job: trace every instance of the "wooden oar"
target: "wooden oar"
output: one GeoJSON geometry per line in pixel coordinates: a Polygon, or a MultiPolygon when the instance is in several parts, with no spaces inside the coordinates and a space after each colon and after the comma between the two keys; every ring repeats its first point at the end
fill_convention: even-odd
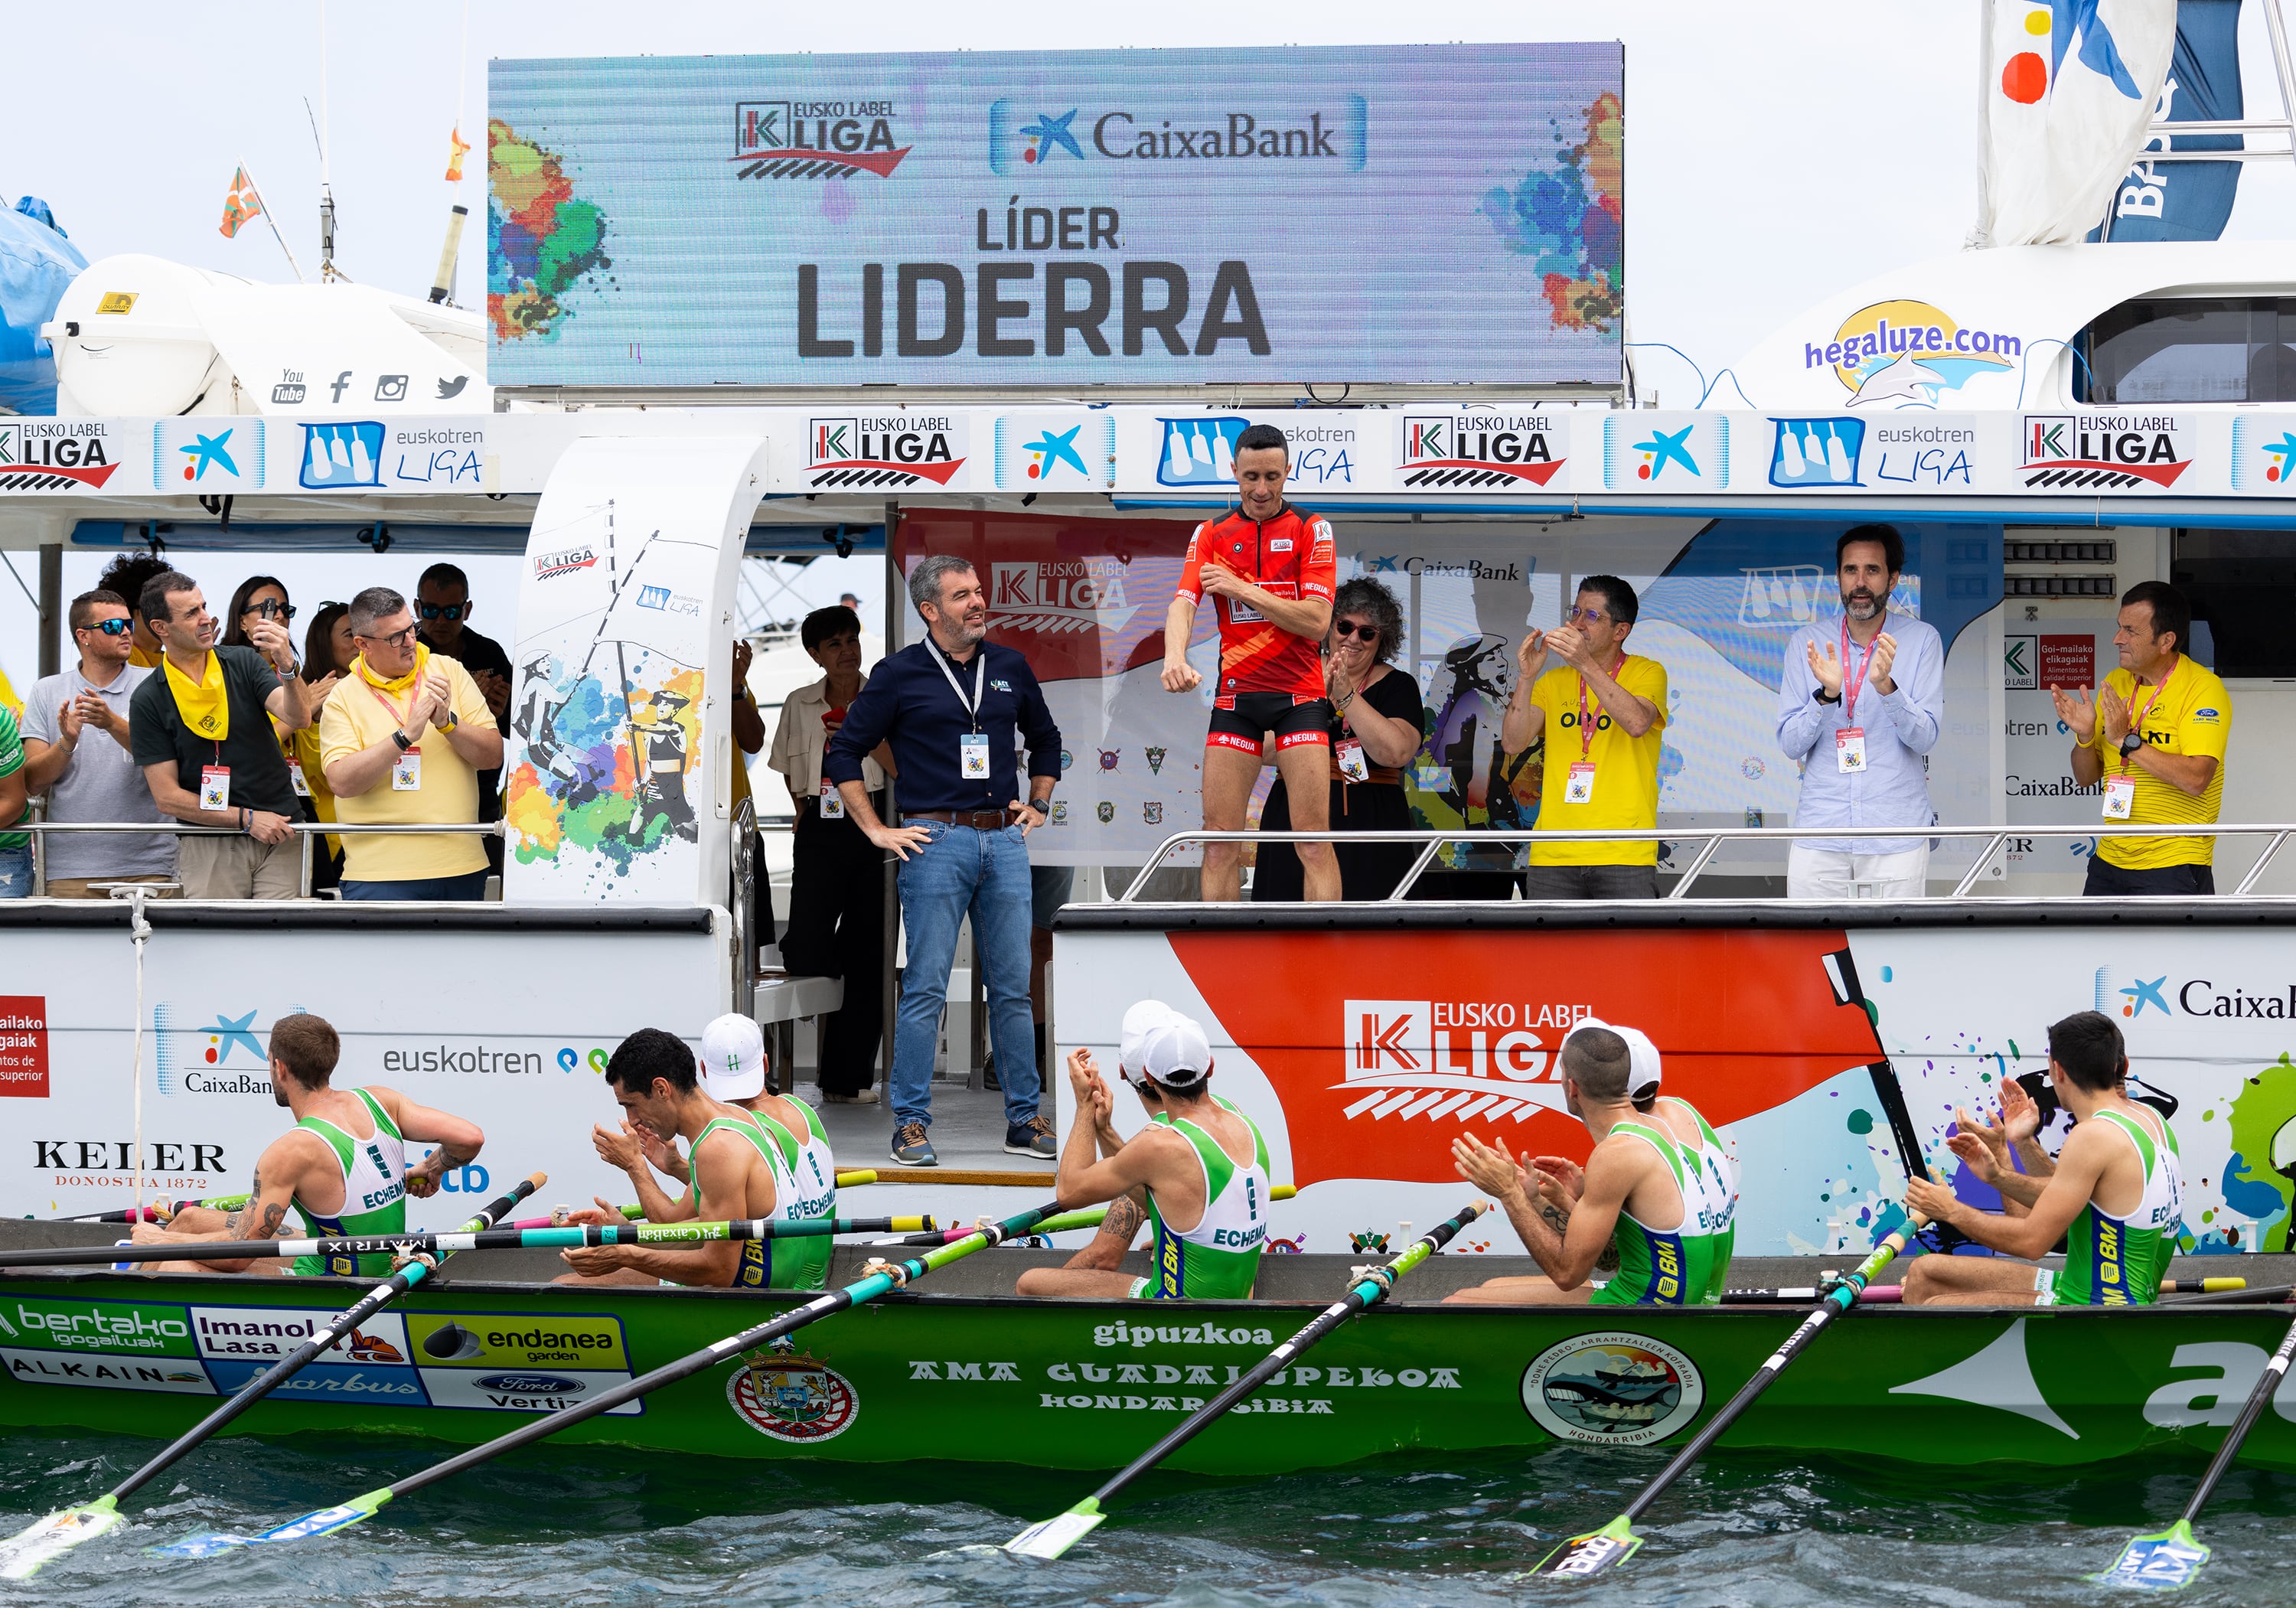
{"type": "MultiPolygon", "coordinates": [[[[0,1579],[26,1579],[59,1555],[115,1527],[122,1520],[119,1503],[209,1439],[397,1297],[414,1286],[432,1270],[432,1265],[417,1259],[391,1276],[353,1307],[328,1323],[301,1346],[244,1385],[201,1421],[94,1502],[51,1514],[0,1545],[0,1579]]],[[[547,1181],[545,1173],[535,1172],[466,1223],[465,1230],[488,1228],[547,1181]]]]}
{"type": "Polygon", "coordinates": [[[1588,1578],[1627,1560],[1644,1543],[1631,1525],[1682,1473],[1685,1473],[1824,1327],[1857,1303],[1866,1284],[1900,1252],[1926,1220],[1913,1215],[1878,1244],[1871,1254],[1812,1309],[1784,1343],[1767,1359],[1748,1382],[1630,1503],[1620,1515],[1601,1530],[1570,1538],[1529,1572],[1533,1575],[1588,1578]]]}
{"type": "Polygon", "coordinates": [[[331,1532],[364,1521],[386,1504],[690,1376],[838,1312],[864,1303],[964,1257],[1041,1227],[1064,1228],[1095,1226],[1104,1214],[1104,1208],[1054,1218],[1039,1208],[993,1223],[983,1223],[956,1242],[898,1264],[874,1263],[868,1276],[573,1406],[541,1416],[502,1436],[338,1506],[320,1510],[251,1538],[200,1534],[157,1551],[165,1555],[201,1555],[256,1544],[297,1539],[331,1532]]]}
{"type": "Polygon", "coordinates": [[[616,1244],[672,1244],[794,1238],[849,1234],[880,1234],[918,1230],[931,1221],[923,1216],[865,1218],[765,1219],[495,1229],[354,1237],[219,1242],[184,1240],[161,1244],[55,1247],[0,1251],[0,1268],[78,1266],[189,1259],[203,1261],[447,1252],[497,1249],[556,1249],[616,1244]]]}
{"type": "Polygon", "coordinates": [[[1439,1251],[1450,1238],[1489,1208],[1488,1202],[1477,1202],[1434,1227],[1384,1267],[1369,1270],[1348,1292],[1098,1489],[1062,1514],[1028,1528],[1004,1546],[1010,1553],[1049,1561],[1058,1559],[1106,1519],[1103,1505],[1151,1468],[1178,1449],[1350,1317],[1384,1297],[1396,1279],[1439,1251]]]}
{"type": "Polygon", "coordinates": [[[2100,1582],[2155,1589],[2178,1589],[2193,1581],[2211,1551],[2194,1537],[2191,1528],[2283,1381],[2296,1352],[2296,1323],[2291,1324],[2177,1522],[2165,1530],[2131,1538],[2109,1570],[2093,1578],[2100,1582]]]}

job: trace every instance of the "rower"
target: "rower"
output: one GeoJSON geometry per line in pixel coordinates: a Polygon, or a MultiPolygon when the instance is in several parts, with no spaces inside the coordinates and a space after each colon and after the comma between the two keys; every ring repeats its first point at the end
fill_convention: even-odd
{"type": "MultiPolygon", "coordinates": [[[[699,1079],[703,1094],[747,1113],[774,1144],[777,1217],[784,1220],[834,1217],[837,1204],[835,1161],[820,1118],[802,1099],[767,1092],[767,1055],[762,1030],[754,1020],[736,1012],[715,1018],[703,1030],[699,1079]]],[[[617,1134],[602,1125],[594,1127],[593,1144],[603,1160],[624,1171],[634,1182],[645,1221],[661,1223],[696,1218],[688,1158],[651,1130],[625,1120],[617,1134]],[[652,1168],[676,1180],[685,1193],[672,1197],[654,1184],[652,1168]]],[[[832,1243],[828,1235],[770,1242],[768,1288],[808,1290],[824,1289],[832,1243]]],[[[573,1213],[569,1221],[617,1222],[624,1219],[601,1199],[598,1212],[573,1213]]]]}
{"type": "MultiPolygon", "coordinates": [[[[650,1221],[731,1221],[776,1218],[785,1190],[779,1150],[750,1112],[716,1099],[701,1087],[695,1057],[682,1039],[660,1029],[643,1029],[624,1040],[609,1059],[605,1074],[609,1088],[636,1128],[650,1133],[665,1146],[673,1136],[687,1141],[692,1176],[685,1201],[673,1202],[655,1186],[641,1164],[636,1173],[650,1221]]],[[[651,1285],[661,1281],[701,1287],[793,1287],[786,1282],[802,1272],[790,1257],[775,1255],[787,1244],[810,1242],[721,1241],[676,1249],[629,1244],[573,1248],[561,1253],[574,1273],[556,1282],[651,1285]]],[[[618,1225],[626,1221],[618,1209],[600,1199],[595,1209],[570,1214],[573,1222],[618,1225]]],[[[817,1288],[826,1257],[816,1253],[811,1274],[817,1288]]]]}
{"type": "Polygon", "coordinates": [[[1595,1144],[1584,1170],[1562,1157],[1525,1155],[1523,1166],[1466,1133],[1454,1143],[1457,1172],[1501,1202],[1521,1239],[1548,1276],[1503,1277],[1449,1295],[1450,1303],[1685,1306],[1718,1303],[1725,1287],[1734,1234],[1737,1167],[1718,1136],[1688,1101],[1659,1095],[1662,1071],[1655,1046],[1640,1031],[1587,1018],[1571,1029],[1559,1051],[1569,1109],[1584,1122],[1595,1144]],[[1620,1268],[1598,1289],[1587,1283],[1605,1244],[1616,1245],[1620,1268]]]}
{"type": "MultiPolygon", "coordinates": [[[[1267,1145],[1257,1126],[1232,1103],[1209,1091],[1213,1060],[1201,1026],[1177,1012],[1154,1021],[1144,1013],[1126,1022],[1142,1029],[1137,1086],[1152,1114],[1149,1126],[1125,1141],[1107,1123],[1111,1098],[1087,1049],[1070,1053],[1067,1068],[1077,1106],[1075,1121],[1059,1162],[1056,1188],[1062,1205],[1072,1208],[1132,1196],[1143,1203],[1154,1230],[1152,1271],[1147,1277],[1133,1278],[1109,1266],[1029,1269],[1021,1276],[1016,1292],[1032,1296],[1166,1299],[1243,1299],[1250,1296],[1267,1238],[1270,1192],[1267,1145]]],[[[1117,1244],[1115,1259],[1130,1240],[1128,1232],[1117,1244]]],[[[1132,1076],[1119,1052],[1119,1071],[1132,1076]]]]}
{"type": "Polygon", "coordinates": [[[2049,1076],[2058,1098],[2075,1121],[2049,1176],[2037,1177],[2005,1169],[1976,1136],[1956,1136],[1952,1148],[1980,1179],[2029,1209],[2021,1218],[1978,1210],[1959,1201],[1949,1188],[1923,1178],[1907,1181],[1906,1208],[2017,1261],[1933,1254],[1916,1258],[1904,1279],[1905,1304],[2009,1305],[2135,1305],[2155,1301],[2181,1220],[2181,1169],[2177,1141],[2164,1116],[2126,1095],[2128,1063],[2121,1031],[2109,1017],[2087,1010],[2070,1015],[2048,1029],[2049,1076]],[[2066,1265],[2061,1273],[2033,1266],[2062,1238],[2067,1243],[2066,1265]]]}
{"type": "MultiPolygon", "coordinates": [[[[1064,1265],[1064,1268],[1117,1272],[1148,1218],[1145,1189],[1136,1188],[1113,1200],[1092,1241],[1064,1265]]],[[[1120,1078],[1134,1087],[1143,1103],[1152,1114],[1162,1108],[1153,1085],[1139,1075],[1148,1030],[1171,1020],[1177,1013],[1160,1000],[1143,1000],[1129,1007],[1121,1021],[1118,1065],[1120,1078]]],[[[1088,1081],[1096,1144],[1103,1159],[1113,1156],[1124,1143],[1112,1126],[1113,1096],[1086,1053],[1080,1050],[1070,1054],[1072,1088],[1078,1070],[1088,1081]]],[[[1035,1270],[1022,1273],[1021,1293],[1042,1293],[1027,1287],[1035,1270]]]]}
{"type": "MultiPolygon", "coordinates": [[[[245,1205],[228,1214],[196,1204],[180,1210],[165,1231],[139,1224],[133,1237],[140,1244],[177,1240],[240,1241],[277,1238],[290,1209],[300,1214],[308,1235],[325,1237],[392,1235],[406,1231],[406,1198],[426,1199],[438,1193],[448,1168],[465,1166],[479,1155],[485,1137],[477,1125],[380,1086],[338,1090],[330,1082],[341,1049],[337,1030],[318,1015],[299,1013],[278,1019],[266,1047],[275,1098],[298,1119],[295,1127],[268,1145],[257,1161],[253,1187],[245,1205]],[[413,1168],[407,1165],[404,1148],[409,1140],[438,1146],[413,1168]]],[[[291,1270],[296,1274],[387,1277],[393,1265],[390,1254],[296,1258],[291,1270]]],[[[156,1271],[283,1272],[277,1261],[237,1259],[144,1265],[156,1271]]]]}

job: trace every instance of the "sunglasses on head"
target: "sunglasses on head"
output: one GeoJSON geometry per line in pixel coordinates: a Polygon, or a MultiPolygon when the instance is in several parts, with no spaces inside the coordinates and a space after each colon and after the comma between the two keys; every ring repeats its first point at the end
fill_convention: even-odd
{"type": "Polygon", "coordinates": [[[126,618],[102,619],[83,628],[97,630],[108,636],[126,636],[131,634],[134,628],[131,621],[126,618]]]}
{"type": "Polygon", "coordinates": [[[1375,642],[1381,634],[1378,627],[1366,623],[1360,624],[1341,620],[1334,624],[1333,629],[1335,636],[1341,640],[1356,637],[1366,642],[1375,642]]]}
{"type": "Polygon", "coordinates": [[[439,604],[424,603],[418,605],[419,617],[426,620],[444,619],[452,622],[460,621],[470,605],[466,603],[439,604]]]}

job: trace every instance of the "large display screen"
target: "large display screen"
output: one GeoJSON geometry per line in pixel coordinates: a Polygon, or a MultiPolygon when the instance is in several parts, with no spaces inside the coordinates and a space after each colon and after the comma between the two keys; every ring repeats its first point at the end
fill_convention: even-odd
{"type": "Polygon", "coordinates": [[[1598,44],[495,61],[488,83],[490,381],[511,385],[1183,384],[1194,382],[1616,383],[1620,372],[1622,280],[1621,46],[1598,44]]]}

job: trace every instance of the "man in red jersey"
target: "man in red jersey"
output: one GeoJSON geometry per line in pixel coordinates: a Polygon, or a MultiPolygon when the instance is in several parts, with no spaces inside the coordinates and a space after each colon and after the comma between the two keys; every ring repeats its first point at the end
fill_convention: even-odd
{"type": "MultiPolygon", "coordinates": [[[[1333,718],[1319,655],[1330,627],[1336,562],[1329,521],[1293,508],[1283,496],[1290,465],[1287,438],[1275,426],[1255,423],[1240,433],[1233,453],[1241,506],[1199,527],[1192,539],[1180,584],[1168,612],[1162,684],[1169,693],[1187,693],[1203,679],[1185,657],[1198,607],[1207,594],[1213,597],[1219,624],[1221,664],[1203,762],[1203,820],[1208,830],[1241,830],[1263,759],[1263,738],[1273,734],[1276,767],[1288,786],[1295,830],[1326,830],[1332,755],[1328,729],[1333,718]]],[[[1203,899],[1234,901],[1240,897],[1240,844],[1206,844],[1201,874],[1203,899]]],[[[1329,842],[1297,844],[1308,900],[1338,900],[1341,879],[1329,842]]]]}

